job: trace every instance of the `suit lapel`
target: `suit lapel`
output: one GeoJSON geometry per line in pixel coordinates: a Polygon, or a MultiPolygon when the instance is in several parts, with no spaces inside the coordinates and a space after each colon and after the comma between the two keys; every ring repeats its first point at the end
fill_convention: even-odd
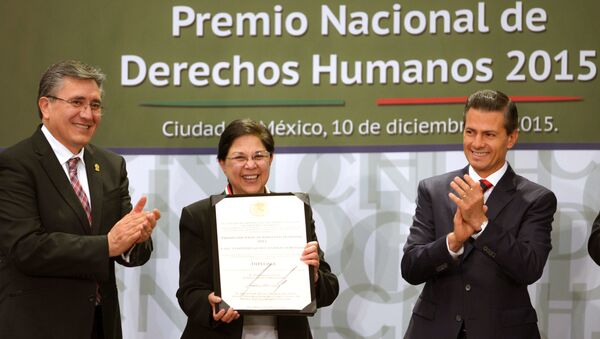
{"type": "Polygon", "coordinates": [[[72,209],[79,219],[82,230],[87,234],[91,232],[86,214],[69,181],[62,167],[40,129],[38,129],[32,137],[32,141],[34,150],[40,157],[40,164],[47,174],[51,182],[70,208],[72,209]]]}
{"type": "Polygon", "coordinates": [[[84,160],[87,174],[89,189],[91,197],[90,197],[92,213],[92,234],[99,234],[102,211],[102,207],[103,186],[101,180],[100,166],[97,162],[94,155],[94,151],[92,147],[86,146],[84,154],[84,160]]]}
{"type": "Polygon", "coordinates": [[[498,215],[507,204],[512,200],[514,196],[516,191],[515,182],[515,174],[509,164],[507,171],[504,176],[500,180],[497,185],[493,190],[488,199],[486,203],[488,207],[487,216],[489,220],[495,220],[498,215]]]}

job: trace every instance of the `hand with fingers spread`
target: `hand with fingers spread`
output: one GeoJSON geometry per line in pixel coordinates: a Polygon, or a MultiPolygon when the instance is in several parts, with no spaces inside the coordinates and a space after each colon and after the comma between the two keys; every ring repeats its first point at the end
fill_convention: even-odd
{"type": "Polygon", "coordinates": [[[314,267],[314,282],[318,281],[319,276],[318,272],[320,263],[318,251],[318,241],[311,241],[306,244],[301,257],[301,261],[302,261],[306,264],[314,267]]]}
{"type": "Polygon", "coordinates": [[[231,307],[227,309],[222,309],[216,312],[216,305],[222,301],[220,297],[214,295],[214,292],[212,292],[208,295],[208,299],[210,306],[211,304],[213,319],[216,321],[220,321],[225,323],[229,323],[239,318],[240,316],[238,312],[231,307]]]}
{"type": "Polygon", "coordinates": [[[136,243],[143,242],[149,238],[157,221],[160,216],[160,212],[156,209],[151,212],[142,211],[148,199],[143,195],[136,204],[132,211],[126,215],[114,225],[107,235],[109,250],[109,256],[112,257],[120,255],[126,252],[136,243]]]}
{"type": "Polygon", "coordinates": [[[453,181],[449,184],[456,193],[449,193],[449,198],[459,207],[464,222],[474,227],[474,232],[480,231],[480,225],[487,220],[485,213],[487,209],[484,205],[484,200],[483,191],[480,185],[480,183],[474,180],[467,174],[464,175],[464,180],[459,177],[455,177],[453,181]]]}

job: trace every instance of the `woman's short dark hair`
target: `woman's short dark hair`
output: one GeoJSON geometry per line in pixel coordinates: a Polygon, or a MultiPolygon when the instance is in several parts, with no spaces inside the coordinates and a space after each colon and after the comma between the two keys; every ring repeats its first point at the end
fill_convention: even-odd
{"type": "Polygon", "coordinates": [[[491,112],[500,111],[504,113],[504,126],[508,135],[518,128],[518,112],[515,103],[505,94],[499,91],[486,89],[475,92],[469,96],[465,105],[463,117],[463,122],[466,123],[466,114],[470,108],[491,112]]]}
{"type": "Polygon", "coordinates": [[[271,157],[274,152],[274,141],[272,136],[268,129],[262,124],[250,119],[238,119],[229,123],[221,135],[219,141],[217,159],[224,161],[226,158],[230,148],[234,141],[239,137],[247,135],[253,135],[259,138],[266,150],[271,153],[271,157]]]}

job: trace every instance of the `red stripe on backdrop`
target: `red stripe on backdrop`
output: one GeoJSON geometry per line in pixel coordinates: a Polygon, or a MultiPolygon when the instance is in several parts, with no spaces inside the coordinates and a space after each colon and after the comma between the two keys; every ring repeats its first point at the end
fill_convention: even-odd
{"type": "MultiPolygon", "coordinates": [[[[459,103],[464,104],[467,99],[466,95],[461,97],[442,97],[420,98],[380,98],[376,100],[377,106],[396,105],[416,105],[439,104],[457,104],[459,103]]],[[[578,101],[582,101],[584,97],[572,96],[511,96],[510,98],[515,102],[557,102],[578,101]]]]}

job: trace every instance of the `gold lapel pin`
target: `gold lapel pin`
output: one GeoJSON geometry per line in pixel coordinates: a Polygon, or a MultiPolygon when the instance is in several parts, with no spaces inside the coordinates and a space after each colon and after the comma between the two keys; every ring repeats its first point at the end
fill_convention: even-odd
{"type": "Polygon", "coordinates": [[[95,163],[97,164],[94,164],[94,168],[96,172],[99,172],[100,171],[100,167],[99,164],[95,163]]]}

